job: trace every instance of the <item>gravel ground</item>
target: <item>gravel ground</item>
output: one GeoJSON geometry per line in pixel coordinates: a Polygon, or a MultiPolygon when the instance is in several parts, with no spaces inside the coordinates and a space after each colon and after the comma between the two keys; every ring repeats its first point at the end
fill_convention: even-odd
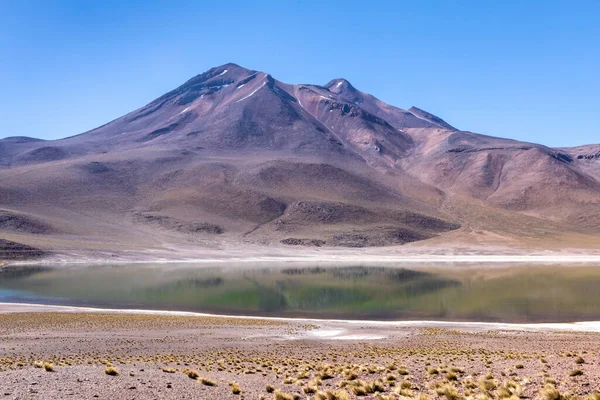
{"type": "Polygon", "coordinates": [[[8,399],[261,399],[343,399],[347,398],[394,399],[501,399],[536,398],[559,400],[568,394],[585,398],[600,390],[600,334],[553,331],[537,332],[490,330],[466,331],[434,327],[381,327],[356,324],[343,335],[329,334],[339,328],[336,324],[276,321],[255,319],[63,312],[16,312],[0,314],[0,397],[8,399]],[[112,367],[119,375],[107,375],[105,371],[112,367]],[[239,386],[240,394],[233,394],[234,382],[239,386]]]}

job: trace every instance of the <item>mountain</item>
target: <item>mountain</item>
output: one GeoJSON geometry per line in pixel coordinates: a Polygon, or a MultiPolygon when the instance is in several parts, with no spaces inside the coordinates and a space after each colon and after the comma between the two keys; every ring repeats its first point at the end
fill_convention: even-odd
{"type": "Polygon", "coordinates": [[[137,110],[93,130],[68,138],[50,141],[21,137],[0,139],[0,234],[3,239],[35,248],[63,251],[74,249],[106,251],[209,247],[243,242],[287,246],[334,246],[357,247],[392,245],[425,240],[472,243],[492,238],[510,243],[546,238],[591,237],[600,233],[600,145],[560,149],[461,131],[429,112],[413,107],[405,110],[387,104],[353,87],[345,79],[334,79],[325,85],[285,84],[264,73],[228,64],[207,71],[137,110]]]}

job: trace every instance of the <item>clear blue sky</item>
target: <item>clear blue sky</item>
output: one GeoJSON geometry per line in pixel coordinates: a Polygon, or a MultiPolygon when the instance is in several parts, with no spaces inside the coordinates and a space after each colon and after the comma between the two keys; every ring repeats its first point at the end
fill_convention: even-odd
{"type": "Polygon", "coordinates": [[[283,82],[323,84],[334,78],[345,77],[358,88],[404,109],[414,105],[440,116],[461,129],[558,146],[600,142],[600,0],[557,1],[449,1],[347,1],[140,1],[59,1],[4,0],[0,2],[0,137],[20,135],[57,139],[89,130],[139,107],[211,67],[230,62],[269,73],[283,82]]]}

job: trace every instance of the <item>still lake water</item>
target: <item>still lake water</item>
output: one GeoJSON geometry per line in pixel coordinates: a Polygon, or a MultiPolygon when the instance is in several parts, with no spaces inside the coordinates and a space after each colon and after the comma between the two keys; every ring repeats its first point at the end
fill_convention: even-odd
{"type": "Polygon", "coordinates": [[[320,265],[289,263],[198,264],[139,264],[112,266],[13,266],[0,269],[0,302],[40,303],[44,304],[189,311],[229,314],[351,319],[487,321],[514,322],[560,322],[600,320],[600,266],[557,265],[553,266],[515,265],[508,266],[488,265],[433,264],[423,265],[401,264],[367,265],[320,265]]]}

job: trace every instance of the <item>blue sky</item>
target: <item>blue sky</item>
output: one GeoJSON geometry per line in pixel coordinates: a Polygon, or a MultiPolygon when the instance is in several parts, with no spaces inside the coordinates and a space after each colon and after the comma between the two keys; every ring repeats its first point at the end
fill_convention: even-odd
{"type": "Polygon", "coordinates": [[[0,0],[0,137],[22,135],[51,139],[73,135],[94,128],[141,106],[209,68],[229,62],[267,72],[283,82],[323,84],[334,78],[345,77],[356,87],[398,107],[407,108],[413,105],[434,113],[461,129],[557,146],[600,143],[600,1],[398,1],[172,1],[48,1],[0,0]]]}

